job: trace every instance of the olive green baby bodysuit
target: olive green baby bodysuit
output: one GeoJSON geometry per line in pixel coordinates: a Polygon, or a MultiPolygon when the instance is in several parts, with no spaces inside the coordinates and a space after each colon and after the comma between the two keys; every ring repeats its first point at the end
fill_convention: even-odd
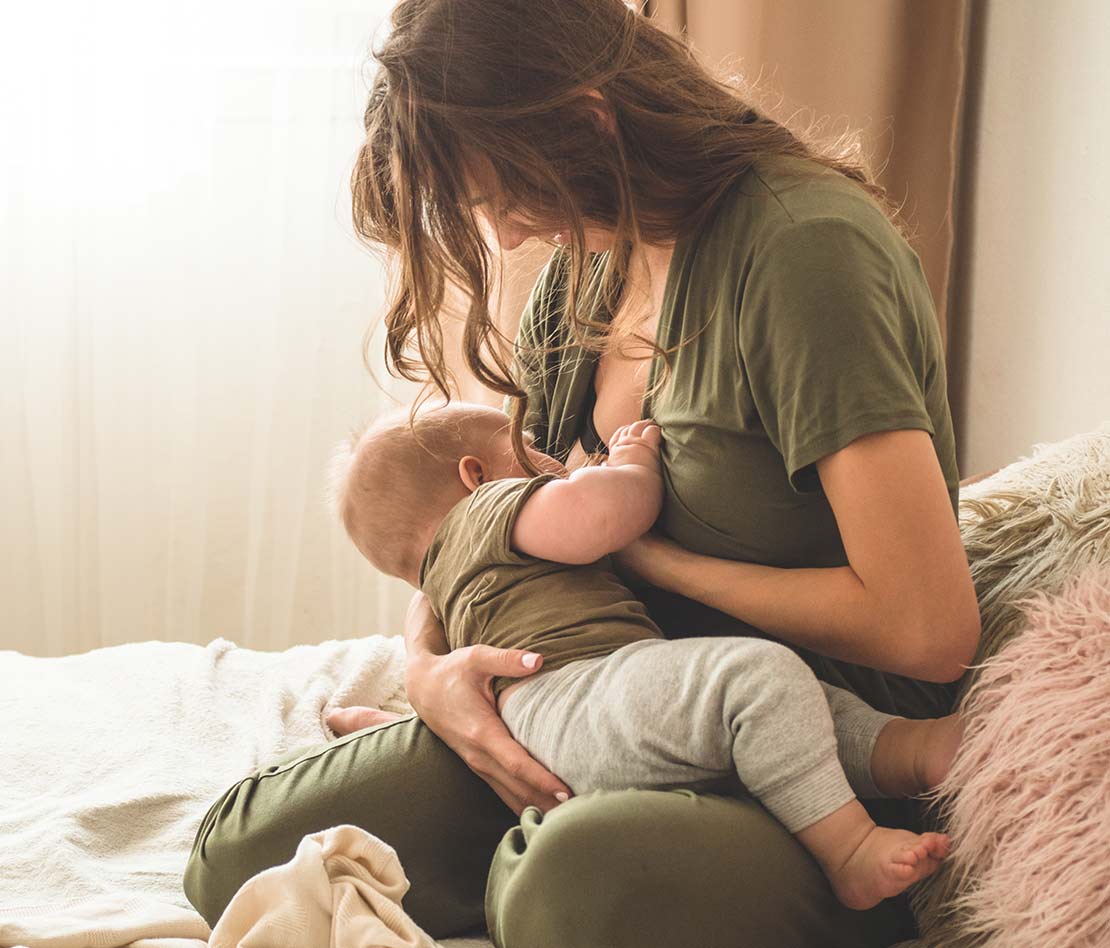
{"type": "MultiPolygon", "coordinates": [[[[442,624],[451,650],[477,644],[536,652],[544,656],[543,671],[551,671],[577,660],[605,655],[630,642],[662,636],[643,604],[614,574],[608,556],[588,565],[565,565],[514,552],[510,542],[513,524],[529,496],[557,475],[543,474],[533,478],[509,478],[487,482],[453,506],[439,526],[422,561],[419,573],[420,586],[442,624]]],[[[517,679],[501,677],[492,680],[495,697],[517,679]]]]}

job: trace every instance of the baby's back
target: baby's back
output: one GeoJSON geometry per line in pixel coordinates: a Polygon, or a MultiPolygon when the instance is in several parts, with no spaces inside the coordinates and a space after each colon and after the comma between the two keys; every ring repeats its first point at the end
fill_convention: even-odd
{"type": "MultiPolygon", "coordinates": [[[[531,478],[508,478],[484,484],[450,510],[438,529],[420,567],[421,586],[443,624],[450,649],[479,644],[537,652],[543,656],[545,672],[582,659],[608,654],[628,643],[663,636],[642,603],[615,574],[609,556],[587,565],[564,565],[520,554],[511,549],[510,539],[516,515],[531,494],[555,475],[546,474],[531,478]]],[[[500,677],[492,682],[495,698],[515,680],[500,677]]]]}

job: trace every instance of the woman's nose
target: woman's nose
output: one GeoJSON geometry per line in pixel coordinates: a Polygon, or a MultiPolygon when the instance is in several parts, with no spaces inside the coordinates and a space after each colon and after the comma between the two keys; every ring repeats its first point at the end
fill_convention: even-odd
{"type": "Polygon", "coordinates": [[[526,229],[518,225],[503,223],[498,230],[498,240],[502,250],[510,251],[515,249],[521,245],[530,235],[526,229]]]}

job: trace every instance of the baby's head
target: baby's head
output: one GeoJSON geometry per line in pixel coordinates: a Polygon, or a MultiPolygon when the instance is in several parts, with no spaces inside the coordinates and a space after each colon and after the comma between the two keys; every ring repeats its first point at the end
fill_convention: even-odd
{"type": "MultiPolygon", "coordinates": [[[[331,471],[331,496],[334,507],[354,543],[371,564],[382,571],[417,585],[420,562],[443,518],[457,502],[488,480],[529,476],[512,451],[508,416],[497,408],[458,402],[419,411],[411,420],[408,408],[388,415],[337,448],[331,471]]],[[[566,469],[555,460],[529,446],[529,457],[540,470],[563,474],[566,469]]]]}

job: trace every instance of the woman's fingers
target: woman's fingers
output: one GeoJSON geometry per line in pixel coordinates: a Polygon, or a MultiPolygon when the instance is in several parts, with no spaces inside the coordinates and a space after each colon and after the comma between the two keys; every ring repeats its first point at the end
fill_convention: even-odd
{"type": "Polygon", "coordinates": [[[532,674],[542,666],[542,655],[524,650],[477,645],[464,647],[429,661],[423,668],[422,694],[432,699],[417,708],[423,721],[477,774],[489,784],[503,802],[518,814],[528,805],[535,805],[546,811],[570,795],[569,788],[540,764],[514,739],[498,713],[490,681],[497,676],[521,678],[532,674]]]}
{"type": "Polygon", "coordinates": [[[532,674],[542,666],[543,658],[539,653],[518,649],[505,649],[483,645],[469,646],[467,659],[469,670],[477,677],[491,677],[495,676],[524,677],[532,674]]]}
{"type": "Polygon", "coordinates": [[[519,817],[527,805],[523,800],[511,792],[498,782],[481,774],[479,774],[509,809],[510,809],[519,817]]]}
{"type": "Polygon", "coordinates": [[[467,763],[492,786],[501,798],[519,814],[525,806],[535,805],[545,813],[570,797],[570,789],[527,753],[505,729],[504,736],[487,741],[485,752],[479,752],[467,763]]]}
{"type": "Polygon", "coordinates": [[[545,811],[560,802],[564,802],[571,794],[569,787],[537,761],[513,738],[506,728],[503,734],[490,741],[488,753],[500,769],[494,776],[518,795],[527,798],[529,803],[539,806],[545,811]]]}
{"type": "Polygon", "coordinates": [[[405,715],[373,708],[356,706],[332,710],[326,717],[326,725],[337,735],[342,736],[365,728],[400,719],[405,715]]]}

